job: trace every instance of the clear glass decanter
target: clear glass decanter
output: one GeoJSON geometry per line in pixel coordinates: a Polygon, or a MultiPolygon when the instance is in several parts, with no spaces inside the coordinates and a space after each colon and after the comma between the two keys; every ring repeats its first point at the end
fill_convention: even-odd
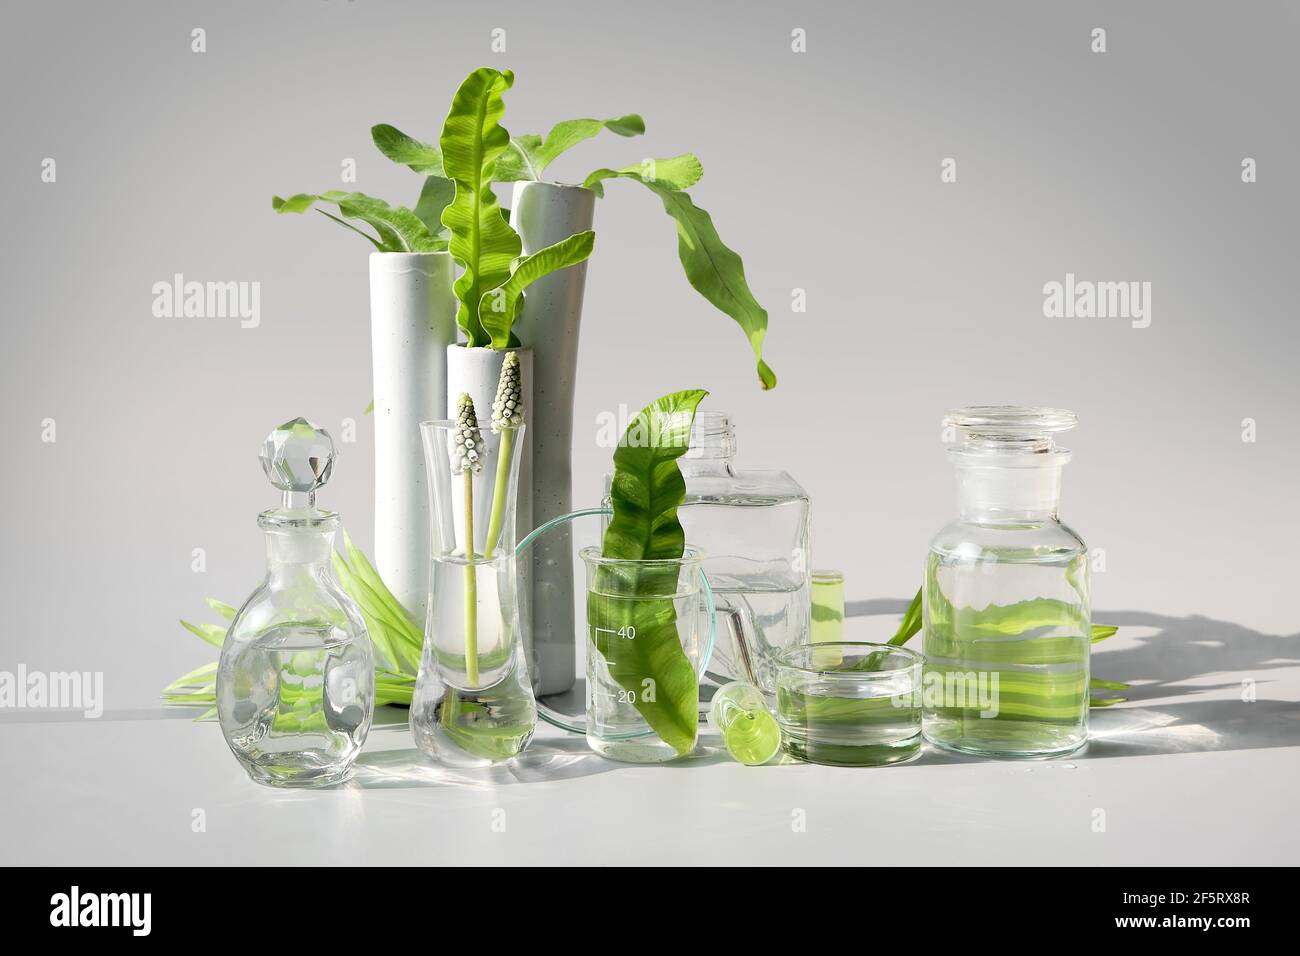
{"type": "Polygon", "coordinates": [[[359,610],[338,584],[331,566],[333,540],[340,523],[338,514],[315,508],[315,492],[329,480],[335,456],[329,434],[300,417],[278,427],[267,437],[260,458],[267,477],[282,493],[281,507],[261,513],[258,522],[266,536],[268,575],[239,610],[223,643],[216,683],[217,707],[221,729],[229,746],[254,781],[277,786],[326,786],[346,779],[370,729],[374,704],[374,668],[372,647],[359,610]]]}
{"type": "Polygon", "coordinates": [[[718,638],[707,677],[717,685],[739,680],[754,684],[770,696],[775,694],[774,656],[782,650],[810,640],[810,502],[808,494],[788,473],[777,471],[744,471],[736,468],[736,434],[731,419],[723,413],[700,411],[695,417],[689,450],[678,462],[686,483],[686,498],[678,513],[688,545],[702,552],[704,570],[714,593],[718,617],[718,638]]]}
{"type": "Polygon", "coordinates": [[[933,744],[961,752],[1000,757],[1047,757],[1071,752],[1086,743],[1089,697],[1090,608],[1088,559],[1084,541],[1057,518],[1062,468],[1071,454],[1055,444],[1054,435],[1076,425],[1075,414],[1061,409],[998,406],[957,409],[944,419],[957,441],[948,453],[957,471],[960,517],[937,534],[930,546],[924,583],[924,734],[933,744]]]}

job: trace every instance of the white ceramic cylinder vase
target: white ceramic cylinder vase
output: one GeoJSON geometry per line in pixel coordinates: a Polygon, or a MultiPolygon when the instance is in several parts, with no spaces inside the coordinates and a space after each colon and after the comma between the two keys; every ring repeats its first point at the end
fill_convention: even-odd
{"type": "MultiPolygon", "coordinates": [[[[533,349],[536,372],[533,384],[533,418],[530,426],[533,448],[532,496],[533,520],[537,526],[572,510],[572,433],[580,323],[587,267],[586,261],[540,279],[526,290],[523,313],[514,330],[521,341],[533,349]]],[[[566,525],[543,537],[533,549],[531,633],[535,656],[534,681],[538,694],[562,693],[572,688],[575,680],[575,636],[572,544],[566,525]]],[[[596,195],[584,187],[540,182],[517,182],[512,193],[512,222],[522,238],[524,254],[530,254],[592,227],[596,195]]]]}
{"type": "Polygon", "coordinates": [[[374,556],[376,567],[387,586],[421,627],[425,619],[428,593],[429,535],[428,498],[419,422],[446,417],[446,349],[456,338],[453,260],[447,253],[375,253],[370,255],[370,279],[375,445],[375,511],[374,556]]]}

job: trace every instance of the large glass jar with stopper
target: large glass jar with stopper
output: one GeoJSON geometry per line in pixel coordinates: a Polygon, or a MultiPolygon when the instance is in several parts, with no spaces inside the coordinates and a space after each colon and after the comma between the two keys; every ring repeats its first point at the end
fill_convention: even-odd
{"type": "Polygon", "coordinates": [[[959,409],[948,414],[944,425],[955,441],[948,454],[957,471],[959,517],[933,538],[927,559],[924,587],[924,736],[934,744],[954,751],[999,757],[1048,757],[1071,752],[1086,743],[1089,694],[1090,604],[1088,563],[1085,542],[1057,518],[1062,468],[1071,454],[1055,444],[1055,435],[1076,425],[1075,414],[1061,409],[995,406],[959,409]]]}
{"type": "Polygon", "coordinates": [[[338,584],[331,566],[333,540],[340,523],[337,513],[316,509],[315,492],[329,480],[335,456],[330,435],[301,417],[277,427],[266,439],[260,458],[267,477],[282,494],[281,507],[261,513],[258,522],[266,537],[268,571],[265,579],[238,611],[223,643],[216,683],[217,707],[222,732],[233,753],[255,781],[276,786],[326,786],[346,779],[367,735],[374,708],[374,664],[370,641],[359,610],[338,584]]]}
{"type": "Polygon", "coordinates": [[[703,554],[702,565],[714,594],[718,618],[718,638],[706,677],[716,686],[736,680],[751,682],[768,695],[775,695],[775,656],[782,650],[810,640],[810,500],[807,492],[787,472],[742,470],[736,466],[737,438],[732,419],[724,413],[699,411],[695,418],[688,450],[678,463],[686,483],[686,495],[678,514],[688,544],[703,554]]]}

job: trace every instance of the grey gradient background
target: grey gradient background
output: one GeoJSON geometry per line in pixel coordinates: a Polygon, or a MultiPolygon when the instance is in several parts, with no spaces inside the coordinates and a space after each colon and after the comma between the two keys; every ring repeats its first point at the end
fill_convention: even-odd
{"type": "MultiPolygon", "coordinates": [[[[584,317],[575,450],[576,502],[595,502],[610,452],[595,445],[598,416],[682,387],[707,386],[710,406],[736,416],[743,466],[791,470],[814,497],[814,564],[844,569],[851,599],[905,599],[917,588],[927,539],[956,509],[938,421],[947,407],[973,403],[1055,404],[1079,412],[1061,515],[1107,557],[1093,584],[1098,619],[1134,625],[1101,675],[1172,683],[1224,672],[1254,674],[1281,709],[1267,746],[1297,743],[1295,670],[1265,672],[1296,657],[1298,406],[1295,264],[1300,198],[1295,5],[1283,3],[597,3],[248,2],[8,3],[0,36],[0,176],[8,187],[1,247],[0,500],[5,501],[0,668],[104,670],[109,709],[154,708],[159,686],[212,656],[175,621],[204,616],[205,595],[238,603],[262,575],[263,547],[254,516],[273,499],[254,457],[259,439],[278,421],[302,413],[336,431],[347,416],[359,421],[324,497],[368,550],[373,532],[366,243],[319,217],[275,217],[270,195],[341,188],[340,162],[356,159],[359,190],[413,205],[420,180],[375,152],[367,130],[380,121],[432,140],[457,82],[478,64],[516,70],[504,124],[513,132],[543,132],[561,118],[642,113],[649,133],[638,141],[605,136],[566,154],[548,175],[577,182],[591,169],[695,150],[706,172],[693,194],[744,258],[750,283],[771,316],[766,355],[781,384],[762,394],[743,334],[688,288],[676,260],[674,229],[656,200],[634,183],[613,183],[599,205],[584,317]],[[1069,271],[1084,279],[1152,282],[1152,325],[1139,331],[1123,319],[1044,319],[1042,286],[1069,271]],[[189,280],[261,282],[261,327],[246,331],[233,319],[154,319],[150,287],[179,271],[189,280]],[[1109,52],[1090,53],[1089,32],[1106,27],[1109,52]],[[940,184],[939,162],[957,159],[958,183],[940,184]],[[489,52],[491,28],[507,29],[507,53],[489,52]],[[791,28],[807,29],[808,53],[790,52],[791,28]],[[190,53],[191,28],[207,29],[207,53],[190,53]],[[1258,160],[1258,183],[1240,182],[1244,156],[1258,160]],[[42,158],[56,158],[58,183],[40,182],[42,158]],[[57,420],[58,443],[40,442],[43,418],[57,420]],[[807,313],[791,313],[791,289],[806,289],[807,313]],[[191,549],[206,549],[207,573],[191,572],[191,549]],[[1258,421],[1258,442],[1240,440],[1246,417],[1258,421]]],[[[39,785],[29,779],[19,799],[39,803],[39,785]]]]}

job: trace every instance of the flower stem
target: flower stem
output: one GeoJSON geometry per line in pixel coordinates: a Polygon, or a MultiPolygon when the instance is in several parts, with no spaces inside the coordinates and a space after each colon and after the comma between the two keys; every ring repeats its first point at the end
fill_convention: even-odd
{"type": "Polygon", "coordinates": [[[465,650],[467,678],[470,684],[477,685],[479,680],[477,644],[477,569],[475,561],[473,506],[473,472],[471,468],[464,468],[464,487],[465,547],[467,562],[465,569],[465,650]]]}
{"type": "Polygon", "coordinates": [[[485,545],[485,557],[494,557],[501,534],[507,497],[508,481],[513,455],[513,446],[516,428],[505,428],[501,432],[493,499],[485,545]]]}

